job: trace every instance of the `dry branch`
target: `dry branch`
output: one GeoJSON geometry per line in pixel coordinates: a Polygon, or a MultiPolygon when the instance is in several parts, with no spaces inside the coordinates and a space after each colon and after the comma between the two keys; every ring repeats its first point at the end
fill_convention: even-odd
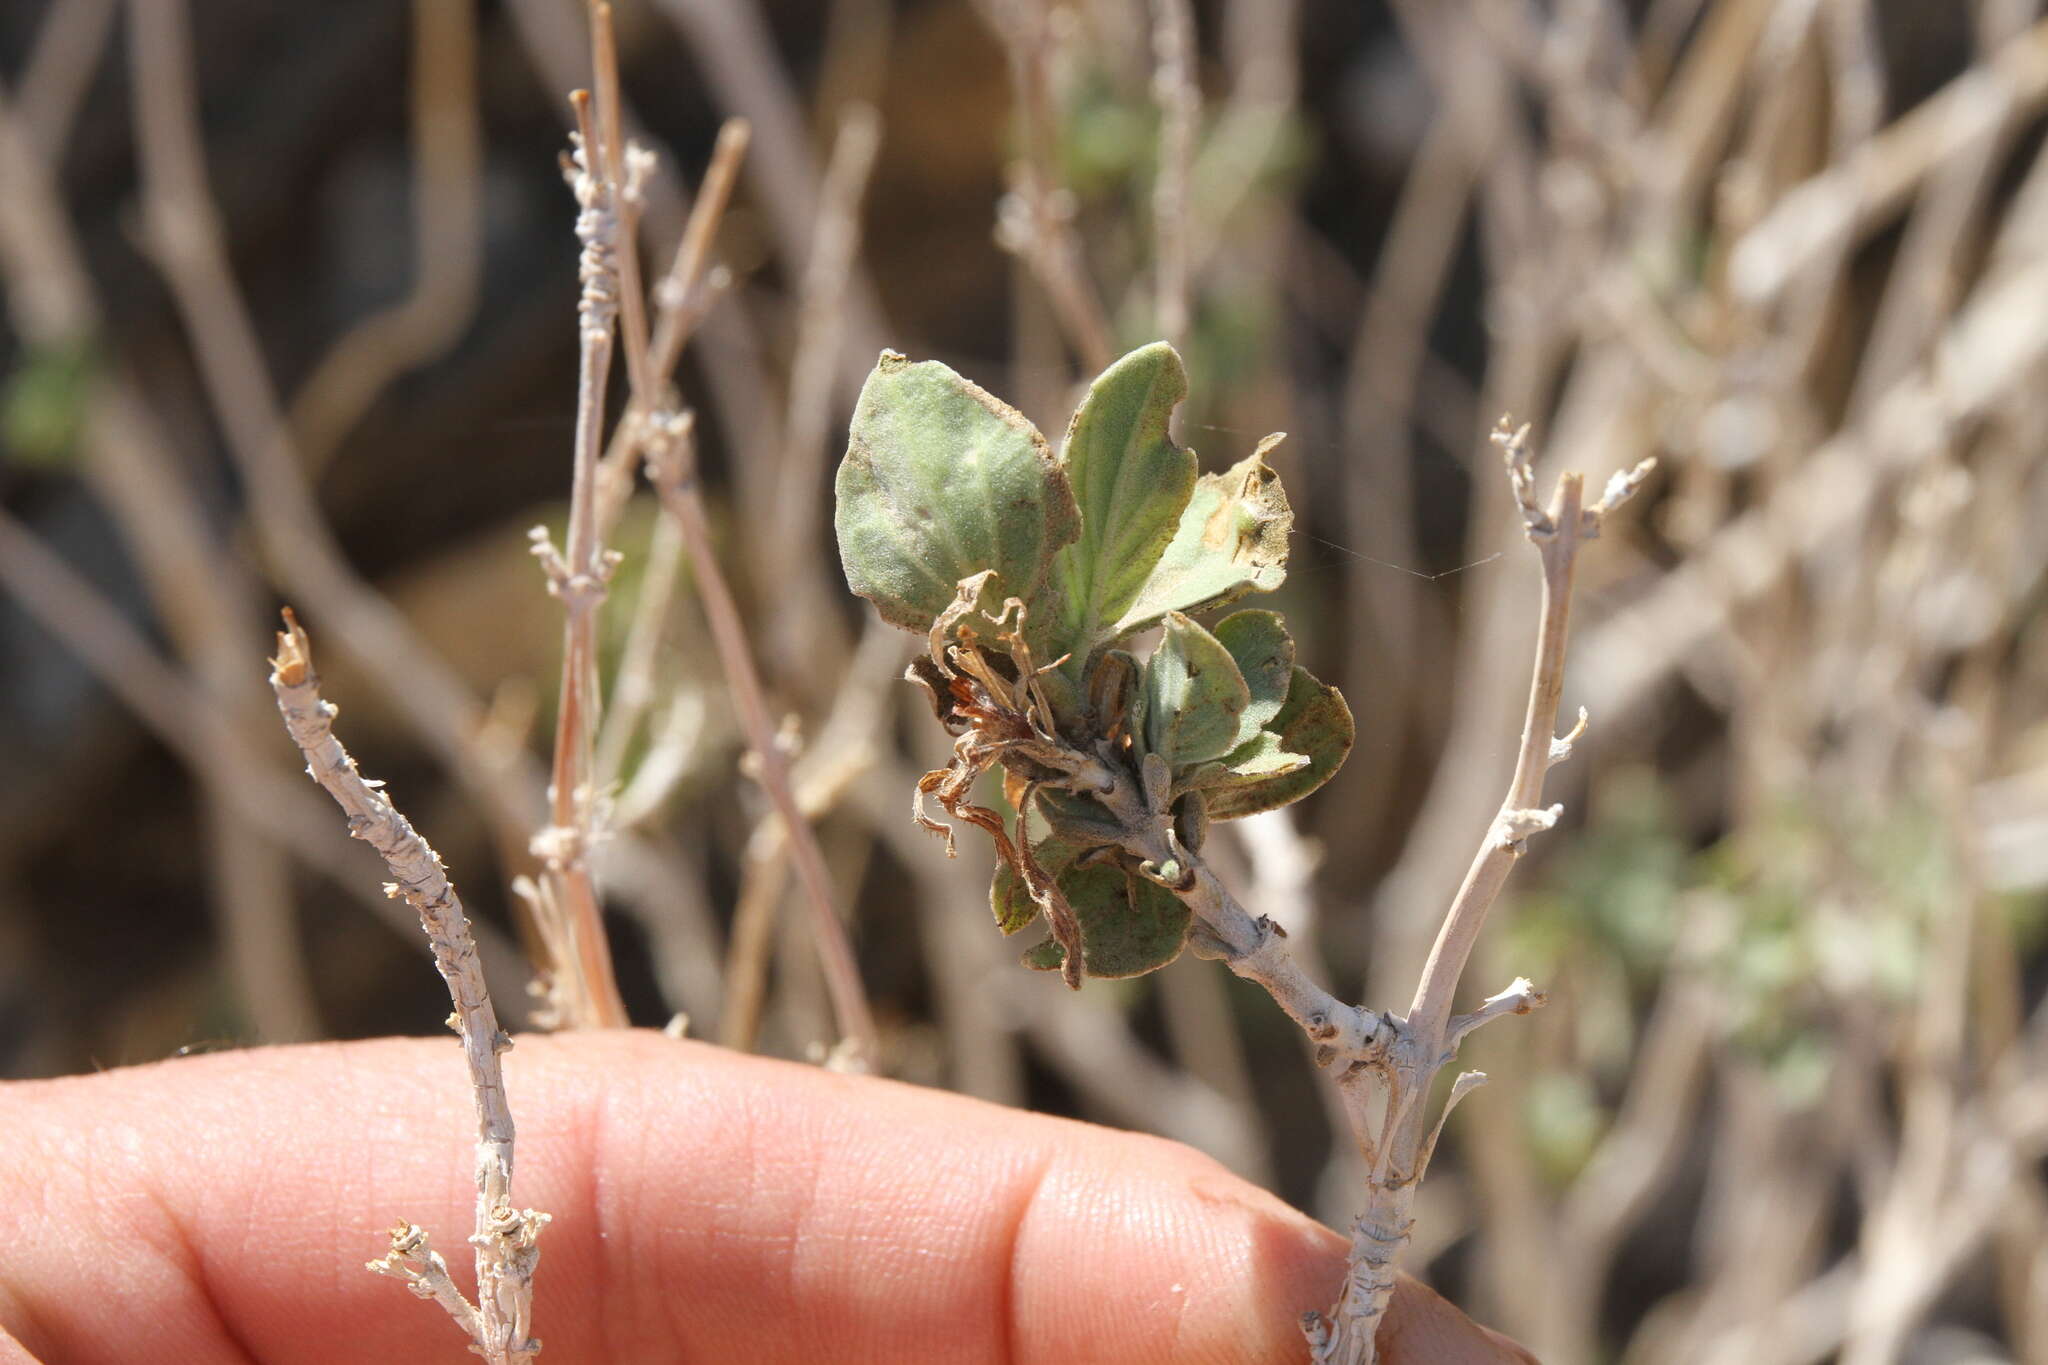
{"type": "MultiPolygon", "coordinates": [[[[533,548],[547,575],[549,592],[564,604],[562,671],[549,793],[549,824],[533,840],[546,872],[531,903],[551,960],[544,983],[555,1022],[574,1027],[623,1027],[627,1021],[606,944],[591,857],[599,833],[592,768],[600,705],[597,652],[598,616],[618,557],[606,550],[599,517],[598,478],[605,418],[605,397],[622,290],[619,239],[627,233],[625,199],[634,192],[615,150],[600,146],[601,126],[615,136],[616,114],[592,116],[589,96],[580,90],[573,98],[582,130],[566,169],[580,209],[575,230],[580,242],[579,361],[570,512],[565,546],[558,550],[541,527],[532,532],[533,548]]],[[[601,95],[606,64],[599,60],[601,95]]]]}
{"type": "MultiPolygon", "coordinates": [[[[711,531],[696,477],[692,412],[675,410],[667,397],[668,375],[695,320],[693,286],[708,262],[709,245],[749,138],[748,123],[728,122],[670,274],[659,296],[655,336],[650,338],[638,307],[637,243],[628,218],[593,222],[593,232],[602,229],[603,280],[614,290],[632,290],[635,299],[621,320],[634,395],[619,450],[643,454],[650,477],[683,542],[732,698],[746,733],[756,773],[784,824],[812,919],[812,925],[841,1037],[833,1055],[848,1069],[864,1069],[874,1058],[874,1027],[858,968],[838,911],[822,852],[791,787],[788,761],[768,712],[765,693],[736,603],[711,544],[711,531]]],[[[590,126],[585,123],[582,184],[601,163],[607,176],[626,176],[616,192],[625,204],[636,203],[651,157],[636,149],[613,148],[593,159],[590,126]]],[[[622,122],[607,5],[592,8],[604,135],[616,139],[622,122]]],[[[592,431],[602,417],[602,372],[599,368],[592,431]]],[[[593,532],[602,535],[595,498],[589,503],[593,532]]],[[[585,346],[593,345],[594,328],[586,313],[585,346]]],[[[595,444],[587,457],[595,483],[595,444]]],[[[575,507],[572,503],[572,547],[575,542],[575,507]]],[[[593,255],[586,237],[586,263],[593,255]]]]}
{"type": "MultiPolygon", "coordinates": [[[[1579,545],[1598,533],[1604,515],[1631,495],[1650,471],[1648,462],[1611,481],[1599,502],[1586,506],[1579,474],[1562,474],[1547,509],[1537,501],[1526,427],[1512,431],[1504,425],[1497,432],[1527,534],[1540,553],[1544,576],[1538,642],[1518,762],[1506,797],[1439,931],[1407,1017],[1383,1053],[1338,1075],[1339,1085],[1357,1085],[1376,1074],[1385,1086],[1385,1113],[1378,1125],[1357,1132],[1371,1168],[1367,1204],[1354,1225],[1344,1293],[1330,1315],[1313,1315],[1306,1323],[1317,1365],[1369,1365],[1375,1357],[1375,1334],[1393,1288],[1396,1262],[1410,1235],[1412,1203],[1444,1119],[1429,1123],[1427,1101],[1437,1072],[1454,1058],[1459,1037],[1491,1017],[1527,1011],[1543,1002],[1527,981],[1519,980],[1472,1014],[1454,1020],[1451,1011],[1460,976],[1491,904],[1532,834],[1553,826],[1561,808],[1539,806],[1546,771],[1569,752],[1571,737],[1554,738],[1563,671],[1573,577],[1579,545]]],[[[1481,1077],[1470,1072],[1454,1088],[1443,1114],[1481,1077]]]]}
{"type": "Polygon", "coordinates": [[[1100,373],[1114,357],[1113,329],[1096,287],[1090,279],[1073,221],[1075,199],[1057,171],[1058,101],[1054,88],[1052,15],[1047,0],[981,0],[981,8],[1006,49],[1024,154],[1011,171],[1012,188],[999,213],[997,242],[1029,263],[1086,372],[1100,373]]]}
{"type": "Polygon", "coordinates": [[[689,422],[679,419],[664,427],[650,420],[644,434],[648,473],[666,510],[679,526],[733,703],[739,713],[757,775],[783,823],[808,906],[841,1038],[836,1054],[849,1069],[873,1064],[874,1027],[859,969],[838,913],[822,851],[792,789],[787,753],[778,738],[740,614],[711,545],[711,532],[697,479],[689,422]]]}
{"type": "MultiPolygon", "coordinates": [[[[359,892],[376,917],[410,934],[410,920],[381,897],[365,894],[341,847],[320,835],[326,818],[315,802],[265,760],[209,699],[203,689],[161,658],[128,620],[13,517],[0,512],[0,582],[14,600],[80,660],[124,706],[220,800],[274,845],[289,849],[335,883],[359,892]]],[[[484,938],[486,949],[500,961],[512,961],[511,949],[493,933],[484,938]]]]}
{"type": "Polygon", "coordinates": [[[1159,334],[1176,347],[1183,345],[1190,318],[1189,238],[1190,180],[1201,111],[1201,94],[1197,80],[1194,20],[1189,0],[1153,0],[1154,97],[1161,114],[1160,161],[1152,203],[1154,222],[1156,315],[1159,334]]]}
{"type": "Polygon", "coordinates": [[[317,504],[262,353],[253,319],[232,272],[220,223],[210,196],[197,112],[187,8],[180,0],[132,0],[130,52],[140,173],[144,243],[166,280],[191,340],[199,370],[245,490],[247,512],[273,577],[293,596],[321,616],[362,660],[420,740],[500,822],[526,828],[532,823],[527,782],[511,783],[479,761],[466,739],[481,727],[482,710],[466,685],[349,563],[317,504]]]}
{"type": "Polygon", "coordinates": [[[484,254],[482,240],[482,134],[476,87],[477,20],[471,0],[417,0],[412,6],[412,58],[409,90],[413,213],[413,284],[406,298],[361,320],[332,345],[291,399],[289,420],[301,458],[311,470],[324,467],[347,434],[393,381],[443,354],[457,340],[475,312],[484,254]]]}
{"type": "Polygon", "coordinates": [[[492,1365],[531,1361],[541,1347],[531,1330],[532,1279],[539,1255],[536,1240],[550,1215],[511,1204],[515,1130],[506,1095],[500,1056],[513,1042],[499,1026],[466,915],[439,858],[373,781],[363,778],[331,729],[337,708],[322,699],[306,633],[287,608],[270,677],[287,730],[307,760],[309,773],[348,814],[351,835],[375,847],[396,880],[385,889],[417,911],[455,1006],[450,1022],[460,1036],[477,1115],[475,1253],[478,1302],[472,1307],[450,1280],[444,1260],[432,1250],[425,1231],[403,1221],[393,1230],[390,1253],[368,1268],[401,1279],[416,1295],[438,1301],[472,1339],[478,1352],[492,1365]]]}

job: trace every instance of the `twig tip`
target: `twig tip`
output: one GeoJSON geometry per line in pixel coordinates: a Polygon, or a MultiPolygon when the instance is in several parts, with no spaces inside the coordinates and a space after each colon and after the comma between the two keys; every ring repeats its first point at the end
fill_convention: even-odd
{"type": "Polygon", "coordinates": [[[302,685],[312,673],[309,638],[290,606],[284,606],[281,613],[284,629],[277,633],[277,653],[271,660],[273,681],[280,685],[294,687],[302,685]]]}

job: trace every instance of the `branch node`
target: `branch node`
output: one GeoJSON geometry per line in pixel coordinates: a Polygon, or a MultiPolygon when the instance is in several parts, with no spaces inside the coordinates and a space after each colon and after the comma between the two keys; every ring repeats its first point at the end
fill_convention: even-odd
{"type": "Polygon", "coordinates": [[[658,154],[638,142],[628,141],[624,150],[624,167],[625,179],[620,191],[621,201],[637,211],[644,203],[644,187],[658,167],[658,154]]]}
{"type": "Polygon", "coordinates": [[[537,525],[529,530],[530,553],[539,561],[546,576],[550,594],[560,597],[572,577],[565,558],[545,527],[537,525]]]}
{"type": "Polygon", "coordinates": [[[641,450],[650,478],[658,486],[680,491],[694,483],[696,474],[694,435],[694,410],[671,410],[648,413],[641,420],[641,450]]]}
{"type": "Polygon", "coordinates": [[[1236,955],[1232,947],[1203,919],[1198,916],[1192,921],[1186,949],[1202,960],[1230,962],[1236,955]]]}
{"type": "Polygon", "coordinates": [[[1527,532],[1533,540],[1555,534],[1556,527],[1538,498],[1529,436],[1531,428],[1528,423],[1515,424],[1511,416],[1503,415],[1489,437],[1500,450],[1527,532]]]}
{"type": "Polygon", "coordinates": [[[1311,1350],[1313,1360],[1320,1362],[1326,1359],[1333,1344],[1334,1327],[1330,1319],[1320,1312],[1311,1310],[1303,1313],[1300,1319],[1301,1329],[1311,1350]]]}
{"type": "Polygon", "coordinates": [[[1530,836],[1552,829],[1563,815],[1562,803],[1545,808],[1522,809],[1505,811],[1497,820],[1493,834],[1495,846],[1519,851],[1530,836]]]}

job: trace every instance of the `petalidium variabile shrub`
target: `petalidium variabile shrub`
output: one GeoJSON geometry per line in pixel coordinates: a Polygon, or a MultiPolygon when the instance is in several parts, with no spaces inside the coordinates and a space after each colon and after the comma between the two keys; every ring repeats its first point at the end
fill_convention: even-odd
{"type": "Polygon", "coordinates": [[[1131,977],[1167,965],[1186,947],[1195,920],[1183,900],[1208,821],[1241,817],[1300,800],[1333,775],[1353,743],[1353,719],[1342,697],[1295,662],[1295,646],[1278,613],[1242,608],[1204,625],[1198,618],[1282,583],[1293,514],[1267,457],[1277,435],[1225,471],[1201,474],[1195,453],[1172,440],[1168,425],[1188,386],[1180,356],[1162,341],[1128,353],[1091,383],[1057,452],[1023,415],[942,364],[884,351],[861,393],[837,478],[835,528],[848,584],[890,623],[926,636],[928,649],[909,668],[955,743],[952,761],[919,782],[918,819],[952,843],[951,830],[925,813],[923,798],[989,833],[998,855],[990,896],[997,926],[1008,935],[1043,917],[1051,933],[1023,957],[1078,987],[1084,977],[1131,977]],[[1015,824],[973,798],[978,777],[999,767],[1015,824]],[[1127,645],[1156,625],[1160,642],[1141,660],[1127,645]]]}

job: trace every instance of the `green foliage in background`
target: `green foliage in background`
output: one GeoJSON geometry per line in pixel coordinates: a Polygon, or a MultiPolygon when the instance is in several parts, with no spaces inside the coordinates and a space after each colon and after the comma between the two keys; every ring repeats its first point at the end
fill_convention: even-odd
{"type": "MultiPolygon", "coordinates": [[[[1545,889],[1527,898],[1510,931],[1512,958],[1551,980],[1571,978],[1583,1028],[1577,1053],[1617,1079],[1635,1054],[1635,1023],[1675,968],[1701,975],[1714,992],[1723,1041],[1762,1068],[1787,1106],[1801,1110],[1821,1101],[1838,1054],[1839,1001],[1857,999],[1888,1010],[1911,1009],[1926,986],[1924,969],[1933,937],[1955,931],[1971,893],[1934,814],[1908,801],[1859,810],[1823,809],[1791,799],[1702,851],[1686,846],[1668,795],[1648,771],[1624,771],[1601,783],[1589,828],[1550,873],[1545,889]],[[1675,961],[1680,935],[1690,930],[1686,962],[1675,961]]],[[[1532,1085],[1524,1129],[1553,1176],[1567,1181],[1607,1119],[1594,1091],[1577,1072],[1551,1072],[1532,1085]]],[[[2017,926],[2026,906],[2014,900],[2004,908],[2017,926]]]]}
{"type": "Polygon", "coordinates": [[[45,467],[66,468],[74,459],[88,399],[99,374],[98,348],[88,339],[63,344],[31,347],[0,389],[0,438],[10,459],[45,467]]]}

